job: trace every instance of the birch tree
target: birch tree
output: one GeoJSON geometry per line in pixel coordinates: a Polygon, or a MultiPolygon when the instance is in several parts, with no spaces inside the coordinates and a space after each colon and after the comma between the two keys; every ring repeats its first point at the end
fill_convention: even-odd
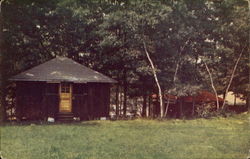
{"type": "Polygon", "coordinates": [[[150,63],[150,64],[154,78],[158,89],[159,98],[160,106],[160,117],[163,118],[164,116],[163,98],[162,91],[158,78],[156,71],[155,65],[154,64],[151,58],[147,49],[146,43],[145,42],[143,38],[143,44],[144,50],[148,60],[150,63]]]}

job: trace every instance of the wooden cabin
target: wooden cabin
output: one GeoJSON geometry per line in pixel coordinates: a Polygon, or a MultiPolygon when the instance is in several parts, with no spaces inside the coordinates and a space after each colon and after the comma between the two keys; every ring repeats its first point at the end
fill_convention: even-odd
{"type": "Polygon", "coordinates": [[[96,119],[109,116],[110,100],[110,85],[117,82],[116,81],[102,74],[84,66],[66,57],[57,57],[53,59],[10,78],[10,80],[16,83],[16,108],[15,112],[18,119],[23,120],[42,120],[55,119],[56,121],[61,120],[71,120],[75,119],[80,120],[87,120],[96,119]]]}

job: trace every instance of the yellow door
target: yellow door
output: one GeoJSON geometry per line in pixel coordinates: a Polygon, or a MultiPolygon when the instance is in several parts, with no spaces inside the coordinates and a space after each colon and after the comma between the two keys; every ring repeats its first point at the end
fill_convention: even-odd
{"type": "Polygon", "coordinates": [[[59,88],[60,96],[60,101],[59,112],[72,112],[72,84],[68,83],[61,83],[59,88]]]}

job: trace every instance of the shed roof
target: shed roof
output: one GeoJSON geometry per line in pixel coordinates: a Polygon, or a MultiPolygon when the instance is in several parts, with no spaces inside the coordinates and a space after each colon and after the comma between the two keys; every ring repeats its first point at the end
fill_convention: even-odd
{"type": "MultiPolygon", "coordinates": [[[[203,90],[201,91],[195,96],[194,97],[190,96],[185,96],[184,99],[185,102],[193,102],[193,100],[196,102],[200,103],[201,102],[216,102],[216,96],[212,93],[208,91],[203,90]]],[[[218,97],[219,102],[223,102],[224,100],[222,98],[218,97]]]]}
{"type": "MultiPolygon", "coordinates": [[[[194,101],[198,103],[205,102],[216,102],[216,96],[212,93],[208,91],[204,90],[200,90],[202,91],[199,91],[197,95],[193,96],[186,96],[182,97],[183,101],[189,103],[193,102],[194,101]]],[[[167,94],[165,94],[165,98],[163,99],[168,100],[169,97],[171,102],[172,101],[179,99],[178,98],[178,97],[173,95],[167,94]]],[[[157,94],[153,94],[152,97],[154,99],[158,99],[157,94]]],[[[218,97],[219,102],[223,102],[224,100],[222,98],[218,97]]]]}
{"type": "Polygon", "coordinates": [[[28,70],[16,75],[11,78],[10,79],[10,80],[17,81],[37,81],[56,82],[64,82],[85,83],[91,82],[102,83],[116,83],[116,81],[98,72],[84,66],[66,57],[57,57],[44,63],[34,67],[28,70]]]}

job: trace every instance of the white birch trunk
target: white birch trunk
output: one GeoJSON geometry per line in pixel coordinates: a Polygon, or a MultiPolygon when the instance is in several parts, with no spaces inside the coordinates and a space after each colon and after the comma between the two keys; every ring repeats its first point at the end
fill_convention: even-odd
{"type": "Polygon", "coordinates": [[[168,96],[167,104],[166,107],[164,115],[165,119],[167,117],[168,109],[170,102],[170,96],[168,96]]]}
{"type": "MultiPolygon", "coordinates": [[[[177,75],[179,68],[179,67],[181,64],[181,60],[180,58],[177,62],[176,68],[174,73],[173,82],[174,87],[175,86],[176,78],[177,80],[177,75]]],[[[181,48],[178,56],[181,57],[181,55],[184,49],[190,40],[190,37],[181,48]]],[[[168,116],[167,115],[168,109],[170,103],[169,102],[170,99],[168,97],[167,105],[165,110],[164,117],[168,116]]]]}
{"type": "Polygon", "coordinates": [[[210,71],[210,70],[205,62],[203,62],[205,65],[207,72],[208,72],[211,84],[211,86],[215,94],[216,98],[216,102],[217,112],[219,109],[219,102],[217,90],[215,88],[212,75],[210,71]]]}
{"type": "Polygon", "coordinates": [[[149,60],[151,67],[154,77],[156,83],[158,88],[158,91],[160,103],[160,116],[162,119],[164,115],[163,104],[162,90],[160,86],[156,71],[155,67],[151,58],[150,57],[149,53],[148,53],[145,41],[143,40],[144,51],[145,51],[148,61],[149,60]]]}
{"type": "Polygon", "coordinates": [[[237,68],[239,62],[242,56],[243,52],[245,48],[244,47],[241,51],[241,52],[235,64],[231,75],[230,78],[229,82],[225,91],[225,95],[222,107],[223,110],[225,107],[226,100],[225,100],[227,96],[229,90],[233,80],[235,72],[237,68]]]}

